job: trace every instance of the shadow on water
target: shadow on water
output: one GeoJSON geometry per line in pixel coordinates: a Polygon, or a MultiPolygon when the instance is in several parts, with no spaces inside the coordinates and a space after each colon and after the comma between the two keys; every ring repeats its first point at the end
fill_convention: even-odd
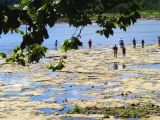
{"type": "Polygon", "coordinates": [[[120,64],[116,62],[113,62],[115,63],[111,63],[109,66],[109,69],[116,70],[121,70],[126,68],[126,65],[124,64],[120,64]]]}

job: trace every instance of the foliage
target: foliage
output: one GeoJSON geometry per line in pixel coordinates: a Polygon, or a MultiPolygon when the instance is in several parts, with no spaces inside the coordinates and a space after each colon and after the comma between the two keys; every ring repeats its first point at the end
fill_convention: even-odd
{"type": "Polygon", "coordinates": [[[72,49],[78,49],[78,46],[82,46],[82,42],[80,42],[80,41],[77,37],[73,37],[69,40],[64,40],[64,42],[62,44],[61,48],[64,52],[65,51],[72,49]]]}
{"type": "Polygon", "coordinates": [[[74,114],[78,114],[76,113],[81,114],[81,113],[86,114],[103,114],[107,117],[110,116],[127,118],[134,117],[146,117],[150,115],[154,115],[160,112],[160,106],[154,105],[154,104],[150,102],[145,102],[147,103],[139,104],[132,104],[125,107],[124,106],[120,107],[109,107],[99,108],[95,106],[91,107],[81,108],[80,105],[77,109],[76,105],[74,109],[69,111],[69,113],[74,114]]]}
{"type": "Polygon", "coordinates": [[[56,64],[49,64],[47,67],[47,68],[52,70],[53,72],[56,71],[60,71],[65,67],[64,64],[64,62],[65,64],[64,59],[67,59],[67,56],[63,55],[60,59],[58,63],[56,64]]]}
{"type": "Polygon", "coordinates": [[[8,56],[6,54],[1,52],[0,55],[1,58],[6,58],[8,56]]]}
{"type": "Polygon", "coordinates": [[[140,12],[143,18],[144,17],[148,17],[146,18],[151,17],[153,18],[154,17],[159,17],[160,13],[160,1],[158,0],[141,0],[140,3],[140,12]]]}
{"type": "Polygon", "coordinates": [[[25,66],[26,62],[25,61],[25,55],[22,49],[18,46],[13,50],[14,52],[11,56],[6,58],[6,62],[12,63],[16,62],[21,65],[25,66]]]}
{"type": "Polygon", "coordinates": [[[41,46],[41,45],[34,44],[29,46],[28,45],[25,49],[21,49],[18,45],[14,50],[14,53],[9,57],[6,58],[6,62],[14,63],[15,62],[21,65],[25,66],[27,62],[28,63],[38,62],[36,63],[38,63],[40,59],[40,58],[45,57],[45,54],[47,50],[47,48],[41,46]]]}
{"type": "Polygon", "coordinates": [[[84,109],[82,108],[78,105],[76,104],[74,108],[75,109],[70,110],[69,113],[72,114],[72,113],[77,114],[82,113],[80,112],[84,109]]]}
{"type": "MultiPolygon", "coordinates": [[[[22,42],[20,46],[21,49],[26,49],[26,47],[32,45],[37,44],[39,45],[43,43],[43,41],[49,37],[47,29],[47,26],[52,27],[56,24],[55,23],[61,19],[67,19],[69,25],[77,28],[82,26],[82,28],[92,23],[93,17],[95,22],[99,25],[101,29],[97,31],[100,35],[104,35],[109,38],[109,35],[113,35],[113,29],[118,27],[124,30],[130,25],[136,22],[136,21],[140,16],[138,3],[134,0],[96,0],[21,0],[19,7],[14,9],[6,5],[0,4],[0,35],[4,33],[5,34],[9,33],[10,31],[20,33],[22,36],[22,42]],[[21,25],[26,25],[26,33],[22,32],[24,31],[19,29],[21,25]],[[111,13],[115,13],[111,16],[108,16],[107,13],[111,13]]],[[[78,49],[78,46],[82,45],[77,38],[73,38],[68,41],[64,41],[62,48],[65,51],[72,49],[78,49]]],[[[13,56],[7,59],[9,61],[17,62],[24,65],[24,55],[29,55],[31,59],[33,58],[31,54],[23,54],[24,50],[18,50],[17,53],[14,53],[13,56]]],[[[39,61],[36,57],[36,62],[39,61]]],[[[30,63],[34,60],[29,60],[30,63]]],[[[42,54],[44,53],[39,53],[42,54]]]]}
{"type": "Polygon", "coordinates": [[[8,4],[13,4],[18,3],[19,0],[0,0],[0,3],[3,4],[7,5],[8,4]]]}
{"type": "Polygon", "coordinates": [[[67,19],[68,22],[70,26],[79,27],[84,27],[88,25],[88,24],[92,24],[92,20],[94,16],[95,22],[102,28],[97,32],[108,37],[113,34],[113,28],[118,27],[118,25],[121,29],[126,30],[126,27],[136,22],[136,19],[140,17],[139,13],[138,12],[139,8],[137,2],[134,0],[118,0],[120,1],[114,0],[110,1],[106,0],[55,0],[21,0],[21,2],[19,6],[19,9],[10,9],[9,7],[2,5],[0,5],[0,34],[5,33],[5,34],[9,32],[10,30],[14,31],[18,29],[20,25],[25,24],[28,26],[26,35],[23,35],[23,40],[21,46],[24,49],[29,43],[29,45],[34,44],[42,44],[43,41],[49,37],[48,32],[46,27],[49,26],[49,27],[53,27],[58,20],[63,19],[67,19]],[[112,17],[108,17],[106,13],[109,13],[107,12],[112,12],[114,13],[112,17]]]}
{"type": "Polygon", "coordinates": [[[142,11],[145,10],[149,11],[154,10],[156,13],[157,9],[159,11],[160,10],[159,5],[160,7],[160,1],[158,0],[141,0],[140,3],[140,7],[142,11]]]}
{"type": "Polygon", "coordinates": [[[40,61],[40,58],[45,57],[45,53],[47,52],[47,48],[41,46],[41,45],[34,44],[29,46],[26,48],[26,55],[28,58],[28,63],[38,62],[37,63],[40,61]]]}

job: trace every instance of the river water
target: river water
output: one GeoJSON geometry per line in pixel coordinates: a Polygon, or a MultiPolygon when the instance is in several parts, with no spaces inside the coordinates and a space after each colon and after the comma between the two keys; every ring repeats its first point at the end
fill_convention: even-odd
{"type": "MultiPolygon", "coordinates": [[[[157,39],[157,36],[160,35],[160,21],[154,20],[138,20],[138,22],[128,28],[126,32],[123,31],[118,28],[114,30],[115,32],[115,34],[114,35],[109,37],[108,39],[103,36],[101,36],[95,32],[95,31],[99,29],[99,27],[94,23],[91,25],[89,25],[83,29],[81,35],[81,39],[80,39],[83,43],[83,48],[85,48],[88,46],[87,43],[89,39],[92,39],[94,48],[95,47],[102,47],[102,46],[118,44],[121,37],[124,40],[125,44],[131,44],[134,37],[136,38],[138,44],[139,43],[140,43],[142,39],[144,39],[146,44],[151,44],[156,43],[157,39]]],[[[50,35],[49,39],[45,40],[43,44],[45,46],[50,49],[54,49],[54,46],[55,40],[58,40],[58,47],[60,47],[60,46],[63,41],[63,40],[68,39],[73,35],[76,29],[77,28],[72,27],[68,27],[70,26],[66,23],[58,23],[53,28],[49,28],[48,26],[49,37],[50,35]]],[[[21,35],[20,35],[16,33],[9,33],[6,35],[1,35],[0,42],[0,51],[2,52],[11,53],[13,48],[21,43],[22,40],[21,35]]],[[[21,26],[20,30],[25,30],[25,26],[21,26]]],[[[77,30],[76,34],[80,33],[79,32],[79,30],[77,30]]]]}

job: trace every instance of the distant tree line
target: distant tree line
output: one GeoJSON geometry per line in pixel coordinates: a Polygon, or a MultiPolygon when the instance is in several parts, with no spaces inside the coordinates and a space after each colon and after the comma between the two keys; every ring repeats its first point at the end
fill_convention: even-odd
{"type": "Polygon", "coordinates": [[[143,10],[147,10],[152,11],[150,10],[155,11],[157,12],[160,11],[160,0],[140,0],[140,8],[143,12],[143,10]]]}

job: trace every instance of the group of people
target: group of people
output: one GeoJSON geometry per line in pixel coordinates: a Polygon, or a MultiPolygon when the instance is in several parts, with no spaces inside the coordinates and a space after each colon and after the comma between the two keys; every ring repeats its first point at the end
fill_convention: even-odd
{"type": "MultiPolygon", "coordinates": [[[[120,46],[120,49],[121,47],[123,57],[127,56],[126,55],[126,48],[125,48],[123,40],[120,40],[120,44],[119,42],[120,46]]],[[[113,48],[114,53],[114,57],[117,58],[118,48],[116,44],[115,45],[113,48]]]]}
{"type": "MultiPolygon", "coordinates": [[[[92,42],[91,38],[88,42],[88,45],[91,50],[92,47],[92,42]]],[[[58,40],[56,40],[55,43],[55,48],[57,51],[58,45],[58,40]]]]}
{"type": "MultiPolygon", "coordinates": [[[[134,37],[133,42],[133,48],[136,48],[136,41],[134,37]]],[[[144,43],[145,45],[144,39],[142,39],[141,44],[142,48],[144,48],[144,43]]]]}
{"type": "MultiPolygon", "coordinates": [[[[122,39],[119,41],[120,49],[121,47],[123,57],[127,56],[126,55],[126,49],[124,45],[124,41],[122,39]]],[[[116,44],[115,45],[113,48],[114,53],[114,57],[117,58],[118,48],[116,44]]],[[[137,42],[136,44],[136,39],[134,38],[132,42],[133,44],[133,48],[136,48],[137,42]]],[[[89,39],[88,44],[88,45],[91,50],[92,46],[92,41],[93,40],[89,39]]],[[[141,47],[144,48],[145,43],[143,38],[141,41],[141,47]]],[[[58,42],[56,39],[55,44],[55,48],[56,50],[58,46],[58,42]]],[[[158,45],[160,48],[160,36],[158,36],[158,45]]]]}
{"type": "MultiPolygon", "coordinates": [[[[122,51],[122,54],[124,58],[126,55],[126,48],[125,48],[123,40],[122,41],[121,39],[119,44],[122,51]]],[[[114,57],[117,58],[118,48],[116,44],[115,44],[114,48],[113,46],[114,57]]],[[[135,37],[132,42],[133,42],[133,48],[136,48],[136,42],[135,37]]],[[[144,48],[144,43],[145,45],[144,39],[142,39],[141,44],[142,48],[144,48]]],[[[160,36],[159,38],[159,47],[160,45],[160,36]]]]}

